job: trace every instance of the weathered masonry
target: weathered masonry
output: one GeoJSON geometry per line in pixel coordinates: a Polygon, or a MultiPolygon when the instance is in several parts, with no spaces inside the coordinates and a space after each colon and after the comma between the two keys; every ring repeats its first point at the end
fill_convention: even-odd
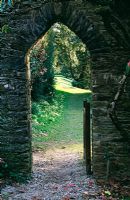
{"type": "Polygon", "coordinates": [[[0,167],[3,173],[8,176],[9,170],[11,176],[17,176],[26,177],[30,175],[32,162],[31,149],[31,133],[30,124],[31,120],[30,113],[30,71],[26,65],[26,54],[31,47],[40,37],[44,35],[55,22],[61,22],[77,34],[87,46],[91,55],[92,63],[93,111],[93,124],[92,147],[92,158],[93,172],[96,177],[105,177],[109,161],[109,175],[119,177],[130,176],[130,161],[129,157],[130,151],[130,82],[129,78],[124,93],[121,98],[117,108],[119,120],[127,132],[127,136],[122,134],[115,126],[109,116],[107,110],[109,104],[113,99],[118,87],[118,83],[124,72],[126,64],[130,58],[130,47],[125,44],[125,38],[130,36],[125,34],[125,29],[121,27],[121,24],[116,21],[117,17],[106,20],[104,13],[94,4],[89,1],[84,2],[80,1],[61,1],[61,2],[33,0],[31,1],[21,1],[21,3],[16,3],[13,8],[0,14],[0,25],[2,29],[0,33],[0,119],[0,157],[4,162],[0,167]],[[117,28],[120,38],[115,34],[117,28]]]}

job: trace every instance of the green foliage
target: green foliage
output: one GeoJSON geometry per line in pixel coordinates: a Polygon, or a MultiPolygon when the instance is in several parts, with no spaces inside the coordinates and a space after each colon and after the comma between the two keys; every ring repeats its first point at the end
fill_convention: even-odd
{"type": "Polygon", "coordinates": [[[80,82],[80,84],[83,88],[91,86],[90,85],[90,75],[91,77],[90,70],[90,56],[88,51],[86,47],[82,42],[75,34],[75,33],[70,30],[65,26],[63,24],[57,23],[52,27],[52,29],[55,35],[55,51],[54,70],[56,74],[60,74],[63,75],[68,78],[73,78],[75,82],[80,82]]]}
{"type": "Polygon", "coordinates": [[[65,26],[56,22],[47,33],[34,47],[31,52],[30,61],[31,66],[32,84],[32,100],[36,101],[44,97],[45,99],[49,97],[52,98],[54,92],[53,88],[54,82],[54,74],[61,74],[65,76],[65,77],[69,77],[73,78],[74,82],[78,87],[85,88],[89,88],[90,86],[91,75],[90,72],[90,56],[88,51],[85,46],[77,36],[65,26]]]}
{"type": "Polygon", "coordinates": [[[32,79],[32,100],[36,100],[35,101],[39,100],[44,97],[45,99],[48,98],[52,98],[54,90],[53,89],[54,81],[53,62],[53,51],[54,53],[53,46],[53,35],[48,33],[45,37],[43,41],[39,41],[36,46],[35,46],[31,52],[30,59],[30,63],[32,79]]]}
{"type": "Polygon", "coordinates": [[[2,26],[1,31],[1,32],[6,34],[11,32],[11,30],[8,24],[6,24],[2,26]]]}
{"type": "Polygon", "coordinates": [[[40,135],[44,137],[46,140],[46,135],[48,135],[48,139],[50,136],[48,134],[49,128],[55,123],[59,120],[60,120],[61,114],[62,116],[62,111],[64,98],[61,92],[56,92],[56,94],[51,102],[50,102],[43,100],[42,100],[38,102],[32,102],[32,123],[33,137],[36,138],[40,135]]]}
{"type": "Polygon", "coordinates": [[[86,87],[84,85],[84,82],[80,81],[77,81],[73,80],[72,85],[75,87],[82,88],[86,87]]]}

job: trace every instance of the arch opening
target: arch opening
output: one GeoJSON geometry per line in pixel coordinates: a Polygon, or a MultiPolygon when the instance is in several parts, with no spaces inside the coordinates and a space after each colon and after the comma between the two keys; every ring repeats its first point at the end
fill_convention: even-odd
{"type": "Polygon", "coordinates": [[[28,62],[27,73],[30,67],[31,75],[31,89],[32,111],[32,121],[33,149],[45,149],[47,142],[49,146],[52,142],[54,146],[58,141],[58,146],[65,145],[73,146],[77,146],[80,150],[83,149],[83,104],[84,99],[88,99],[89,103],[91,100],[91,90],[90,92],[91,82],[90,55],[86,47],[78,37],[69,29],[61,23],[55,23],[40,40],[37,41],[30,49],[26,57],[28,62]]]}

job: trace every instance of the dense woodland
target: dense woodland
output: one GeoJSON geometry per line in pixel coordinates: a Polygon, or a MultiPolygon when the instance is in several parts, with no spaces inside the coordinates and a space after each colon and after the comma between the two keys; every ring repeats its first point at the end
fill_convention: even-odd
{"type": "Polygon", "coordinates": [[[32,99],[36,100],[41,95],[49,96],[53,96],[54,92],[53,85],[54,87],[54,75],[61,75],[65,77],[73,80],[73,85],[83,88],[90,88],[90,75],[91,77],[90,70],[90,56],[85,46],[78,37],[65,26],[57,22],[35,46],[31,52],[30,64],[32,76],[32,99]]]}

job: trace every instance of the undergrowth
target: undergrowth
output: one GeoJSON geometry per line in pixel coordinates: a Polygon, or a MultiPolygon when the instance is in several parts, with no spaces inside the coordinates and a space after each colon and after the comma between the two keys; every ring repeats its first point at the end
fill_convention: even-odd
{"type": "Polygon", "coordinates": [[[44,141],[50,140],[52,139],[53,141],[53,136],[51,135],[49,135],[50,130],[53,125],[57,123],[61,120],[61,118],[63,111],[63,102],[65,97],[64,96],[61,91],[56,91],[53,100],[49,101],[43,99],[38,102],[32,102],[32,124],[33,140],[39,140],[44,139],[44,141]]]}

